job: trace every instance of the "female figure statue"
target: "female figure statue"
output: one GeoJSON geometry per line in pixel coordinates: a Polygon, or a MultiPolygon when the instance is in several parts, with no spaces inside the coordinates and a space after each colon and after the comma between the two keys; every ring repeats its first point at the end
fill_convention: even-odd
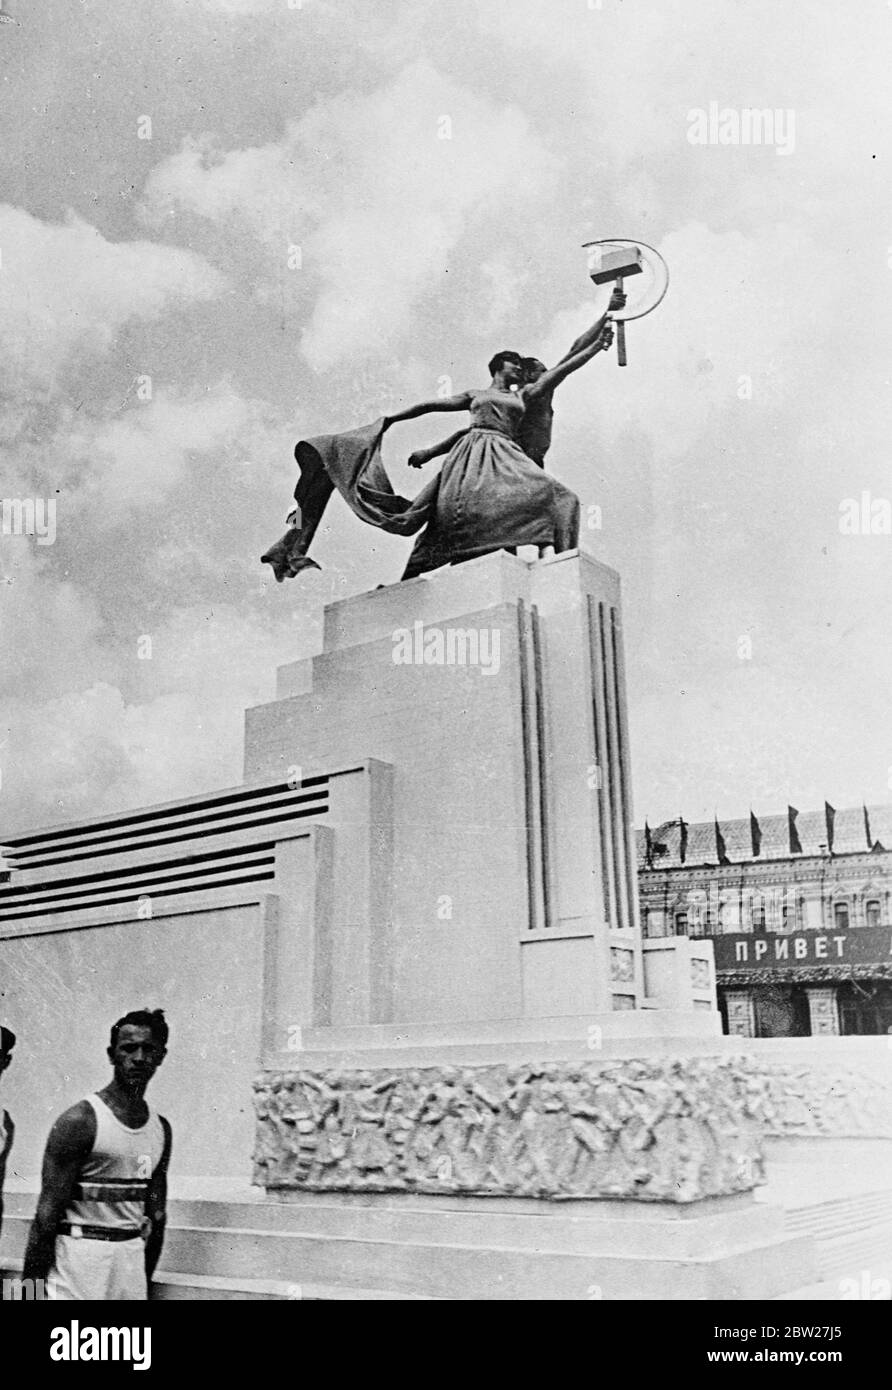
{"type": "Polygon", "coordinates": [[[443,565],[526,544],[563,551],[576,547],[579,521],[579,499],[526,455],[517,442],[526,411],[552,392],[565,377],[592,358],[602,345],[599,339],[524,386],[523,358],[517,352],[501,351],[488,363],[492,381],[487,388],[421,403],[355,431],[298,442],[295,453],[302,474],[296,490],[296,524],[262,557],[281,581],[316,563],[306,554],[332,489],[337,488],[358,517],[388,532],[409,536],[421,531],[402,578],[407,579],[443,565]],[[470,428],[452,445],[437,476],[412,501],[394,493],[381,460],[382,435],[392,424],[437,411],[470,411],[470,428]]]}

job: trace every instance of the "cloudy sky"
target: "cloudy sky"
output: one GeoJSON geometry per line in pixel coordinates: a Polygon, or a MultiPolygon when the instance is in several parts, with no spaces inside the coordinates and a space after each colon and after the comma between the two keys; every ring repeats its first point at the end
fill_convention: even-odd
{"type": "MultiPolygon", "coordinates": [[[[362,526],[336,498],[315,551],[325,571],[278,587],[257,557],[277,533],[293,484],[292,446],[297,435],[355,426],[452,381],[456,390],[484,384],[487,357],[500,346],[557,357],[595,312],[580,243],[593,237],[636,236],[661,247],[673,279],[661,310],[629,329],[629,368],[603,357],[561,390],[550,468],[604,518],[585,543],[623,575],[637,819],[709,815],[892,799],[892,535],[840,533],[845,499],[889,498],[892,241],[888,75],[892,62],[892,8],[880,0],[747,0],[152,0],[6,0],[21,26],[0,25],[3,131],[0,149],[0,433],[2,496],[57,500],[56,543],[0,539],[0,826],[13,830],[239,782],[243,707],[272,696],[274,666],[317,649],[323,603],[398,577],[411,543],[362,526]],[[690,111],[781,110],[787,145],[692,144],[690,111]]],[[[398,460],[442,430],[436,416],[393,431],[388,458],[398,488],[420,486],[398,460]]]]}

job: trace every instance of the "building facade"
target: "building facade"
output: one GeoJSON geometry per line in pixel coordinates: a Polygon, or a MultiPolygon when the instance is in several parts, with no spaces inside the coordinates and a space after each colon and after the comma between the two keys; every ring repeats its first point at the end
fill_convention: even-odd
{"type": "Polygon", "coordinates": [[[725,1032],[748,1037],[892,1033],[892,806],[785,814],[717,823],[686,824],[680,820],[638,833],[639,881],[643,934],[648,938],[683,935],[713,940],[719,1001],[725,1032]]]}

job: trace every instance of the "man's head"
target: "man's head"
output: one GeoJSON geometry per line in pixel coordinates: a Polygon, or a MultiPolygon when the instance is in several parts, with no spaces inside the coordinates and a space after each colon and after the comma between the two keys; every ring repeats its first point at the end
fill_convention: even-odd
{"type": "Polygon", "coordinates": [[[545,372],[547,369],[544,363],[534,357],[523,357],[522,362],[523,384],[531,384],[538,380],[545,372]]]}
{"type": "Polygon", "coordinates": [[[116,1081],[124,1087],[142,1094],[165,1056],[169,1032],[162,1010],[136,1010],[125,1015],[112,1026],[108,1056],[113,1067],[116,1081]]]}
{"type": "Polygon", "coordinates": [[[0,1073],[6,1070],[12,1059],[12,1054],[16,1041],[16,1035],[10,1030],[0,1025],[0,1073]]]}
{"type": "Polygon", "coordinates": [[[500,377],[506,385],[519,384],[522,378],[522,359],[519,353],[507,350],[498,353],[491,359],[488,365],[488,369],[493,379],[500,377]]]}

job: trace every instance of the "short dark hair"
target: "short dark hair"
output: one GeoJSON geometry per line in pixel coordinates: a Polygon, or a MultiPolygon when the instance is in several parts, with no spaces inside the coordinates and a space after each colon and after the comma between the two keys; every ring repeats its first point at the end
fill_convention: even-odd
{"type": "Polygon", "coordinates": [[[16,1043],[16,1035],[6,1027],[0,1026],[0,1055],[5,1055],[10,1053],[13,1049],[16,1043]]]}
{"type": "Polygon", "coordinates": [[[169,1029],[162,1010],[158,1009],[154,1010],[143,1009],[129,1012],[114,1023],[111,1029],[110,1040],[110,1050],[116,1047],[120,1031],[126,1024],[150,1029],[154,1039],[162,1048],[166,1048],[169,1035],[169,1029]]]}
{"type": "Polygon", "coordinates": [[[523,359],[520,354],[514,351],[506,350],[496,354],[490,361],[488,365],[489,372],[493,376],[500,370],[504,362],[509,361],[513,362],[521,367],[523,359]]]}
{"type": "Polygon", "coordinates": [[[525,373],[535,367],[541,367],[545,368],[545,364],[541,362],[541,360],[534,357],[525,357],[521,359],[521,366],[525,373]]]}

